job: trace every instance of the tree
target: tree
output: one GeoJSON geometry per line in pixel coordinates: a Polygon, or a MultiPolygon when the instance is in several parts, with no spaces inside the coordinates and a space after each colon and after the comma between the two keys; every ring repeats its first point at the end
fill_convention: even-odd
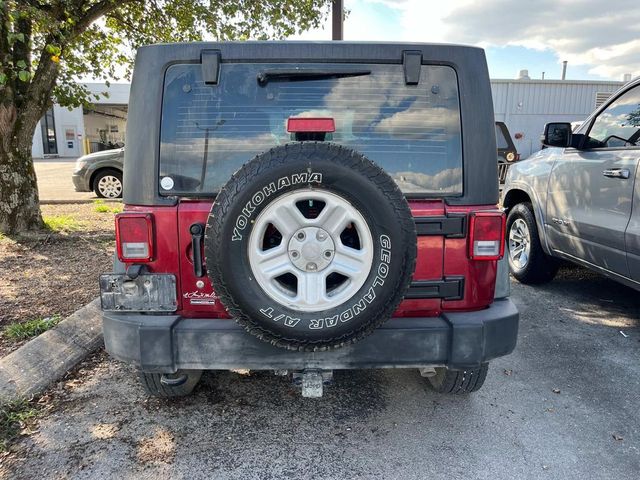
{"type": "Polygon", "coordinates": [[[12,234],[42,228],[36,179],[31,152],[33,136],[37,123],[54,102],[69,107],[88,105],[94,99],[77,79],[88,77],[107,81],[130,75],[134,50],[142,44],[210,39],[229,40],[281,38],[319,25],[330,9],[332,0],[34,0],[0,1],[0,232],[12,234]]]}

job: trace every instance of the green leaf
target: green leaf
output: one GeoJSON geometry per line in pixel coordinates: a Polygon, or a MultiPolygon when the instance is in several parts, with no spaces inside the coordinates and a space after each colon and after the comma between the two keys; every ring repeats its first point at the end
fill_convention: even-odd
{"type": "Polygon", "coordinates": [[[54,55],[59,56],[61,53],[61,49],[60,47],[55,45],[47,44],[45,48],[46,52],[52,55],[54,55]]]}
{"type": "Polygon", "coordinates": [[[24,70],[18,72],[18,77],[20,81],[25,82],[25,83],[29,81],[30,76],[29,72],[28,72],[24,70]]]}
{"type": "Polygon", "coordinates": [[[25,61],[23,60],[19,60],[15,65],[21,69],[27,69],[27,65],[25,61]]]}
{"type": "Polygon", "coordinates": [[[7,75],[3,73],[0,73],[0,85],[4,85],[5,84],[7,79],[7,75]]]}

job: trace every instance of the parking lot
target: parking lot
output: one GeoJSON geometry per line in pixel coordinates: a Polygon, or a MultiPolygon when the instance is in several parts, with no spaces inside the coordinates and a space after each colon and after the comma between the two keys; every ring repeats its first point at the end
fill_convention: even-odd
{"type": "Polygon", "coordinates": [[[520,343],[513,354],[493,362],[484,389],[469,397],[446,397],[430,392],[416,370],[340,371],[322,399],[303,399],[285,378],[261,372],[245,376],[229,372],[207,374],[193,396],[176,402],[147,398],[134,380],[135,370],[99,354],[53,390],[55,409],[40,422],[38,431],[20,442],[17,453],[3,465],[9,478],[286,478],[490,478],[635,479],[640,469],[640,417],[637,393],[640,389],[640,299],[634,291],[580,268],[567,268],[549,285],[536,288],[513,284],[513,297],[521,312],[520,343]]]}
{"type": "Polygon", "coordinates": [[[45,203],[52,201],[81,201],[98,198],[93,192],[76,192],[72,180],[72,176],[75,166],[75,159],[68,159],[39,159],[34,162],[37,177],[40,200],[45,203]]]}

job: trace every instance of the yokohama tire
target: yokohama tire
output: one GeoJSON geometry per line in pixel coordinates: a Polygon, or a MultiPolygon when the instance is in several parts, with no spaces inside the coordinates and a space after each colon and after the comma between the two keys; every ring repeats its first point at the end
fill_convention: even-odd
{"type": "Polygon", "coordinates": [[[415,227],[408,204],[393,179],[373,163],[355,151],[330,143],[303,142],[277,147],[253,159],[234,174],[218,195],[208,219],[205,236],[205,252],[207,271],[216,293],[231,315],[251,334],[274,345],[295,350],[310,351],[332,349],[360,340],[393,315],[410,284],[416,261],[416,238],[415,227]],[[265,280],[258,260],[273,252],[296,267],[274,279],[265,280]],[[340,266],[341,252],[352,252],[365,267],[354,269],[353,277],[331,272],[340,266]],[[281,215],[278,205],[292,209],[306,208],[307,203],[320,212],[296,210],[292,215],[281,215]],[[262,247],[269,231],[275,231],[275,247],[262,247]],[[354,219],[343,231],[341,224],[349,213],[354,219]],[[328,221],[343,211],[340,221],[328,221]],[[303,222],[298,230],[288,224],[296,225],[301,217],[303,222]],[[310,286],[320,282],[319,294],[310,286]],[[273,223],[266,223],[265,217],[274,218],[273,223]],[[320,251],[328,258],[321,258],[320,251]]]}

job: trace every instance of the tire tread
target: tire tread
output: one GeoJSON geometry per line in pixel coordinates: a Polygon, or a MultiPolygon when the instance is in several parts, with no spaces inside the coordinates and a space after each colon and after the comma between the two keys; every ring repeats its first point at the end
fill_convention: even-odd
{"type": "MultiPolygon", "coordinates": [[[[416,239],[415,223],[411,217],[407,215],[408,203],[395,182],[378,166],[353,150],[334,144],[323,142],[304,142],[305,150],[302,143],[292,143],[276,148],[285,154],[274,155],[271,151],[264,152],[235,172],[217,196],[207,221],[207,231],[221,231],[227,213],[231,207],[237,194],[247,186],[253,178],[265,171],[289,162],[291,157],[298,158],[302,155],[311,160],[323,159],[346,166],[358,172],[378,186],[402,223],[402,231],[409,234],[403,237],[416,239]]],[[[205,237],[205,260],[209,276],[215,286],[216,293],[231,316],[251,334],[278,347],[299,351],[317,351],[334,349],[357,342],[370,334],[385,321],[390,318],[402,300],[403,296],[390,296],[374,320],[341,335],[314,341],[303,341],[278,335],[265,329],[251,317],[245,314],[234,300],[222,277],[219,254],[224,251],[222,235],[214,235],[205,237]]],[[[404,245],[404,249],[412,254],[403,255],[401,270],[403,274],[399,275],[395,285],[391,287],[394,291],[406,292],[410,284],[415,267],[417,252],[417,242],[412,245],[404,245]]]]}

